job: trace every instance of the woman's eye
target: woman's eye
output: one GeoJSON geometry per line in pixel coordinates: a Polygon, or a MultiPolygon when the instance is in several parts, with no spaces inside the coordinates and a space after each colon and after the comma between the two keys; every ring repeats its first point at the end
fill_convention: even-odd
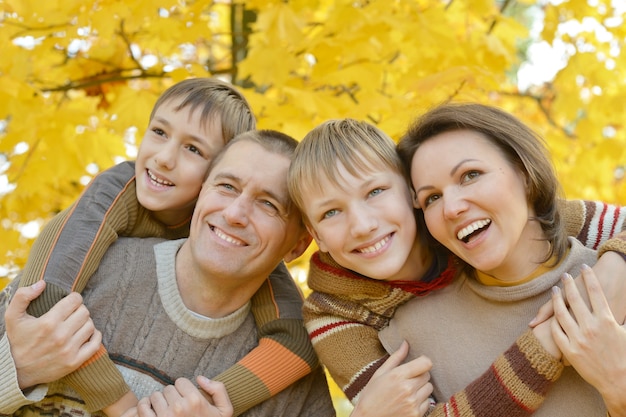
{"type": "Polygon", "coordinates": [[[424,199],[423,205],[422,203],[422,208],[426,208],[427,207],[434,202],[440,198],[440,195],[437,194],[433,194],[428,196],[424,199]]]}
{"type": "Polygon", "coordinates": [[[479,175],[480,177],[480,172],[476,171],[469,171],[463,175],[462,178],[462,182],[466,182],[478,177],[479,175]]]}

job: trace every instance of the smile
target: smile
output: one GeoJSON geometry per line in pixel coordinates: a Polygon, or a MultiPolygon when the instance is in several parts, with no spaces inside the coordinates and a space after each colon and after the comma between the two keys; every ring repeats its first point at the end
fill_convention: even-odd
{"type": "Polygon", "coordinates": [[[460,230],[457,234],[457,238],[467,243],[471,235],[487,226],[491,223],[491,219],[482,219],[484,220],[479,220],[471,224],[460,230]]]}
{"type": "Polygon", "coordinates": [[[148,176],[152,183],[158,186],[174,186],[175,184],[168,181],[166,181],[155,176],[150,170],[146,170],[148,176]]]}
{"type": "Polygon", "coordinates": [[[374,244],[364,248],[356,249],[357,252],[362,253],[373,253],[381,249],[390,239],[390,235],[387,235],[382,239],[374,244]]]}
{"type": "Polygon", "coordinates": [[[245,242],[242,241],[238,239],[236,239],[226,234],[220,229],[214,226],[210,226],[211,230],[215,233],[215,235],[224,241],[231,244],[238,246],[246,246],[245,242]]]}

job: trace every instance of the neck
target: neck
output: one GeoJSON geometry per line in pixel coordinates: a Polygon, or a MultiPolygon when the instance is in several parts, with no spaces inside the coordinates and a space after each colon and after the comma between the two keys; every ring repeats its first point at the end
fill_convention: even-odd
{"type": "Polygon", "coordinates": [[[550,250],[550,244],[538,223],[533,221],[530,221],[521,236],[518,243],[513,252],[507,255],[505,260],[496,267],[490,270],[480,271],[504,282],[516,282],[522,280],[530,275],[541,265],[545,262],[550,250]]]}
{"type": "Polygon", "coordinates": [[[258,289],[263,281],[257,285],[248,284],[243,286],[235,277],[221,277],[201,267],[193,254],[188,240],[181,247],[176,256],[176,280],[183,302],[188,309],[203,316],[214,318],[224,317],[232,313],[247,303],[258,289]]]}
{"type": "Polygon", "coordinates": [[[424,276],[433,262],[434,258],[433,252],[425,245],[420,242],[419,239],[416,239],[405,264],[399,272],[393,277],[388,280],[401,281],[420,281],[424,276]]]}

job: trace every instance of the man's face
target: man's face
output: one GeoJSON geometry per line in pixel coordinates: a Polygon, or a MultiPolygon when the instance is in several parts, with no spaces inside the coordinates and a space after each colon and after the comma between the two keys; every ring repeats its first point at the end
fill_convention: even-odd
{"type": "Polygon", "coordinates": [[[265,278],[287,254],[291,252],[307,234],[301,225],[301,219],[298,212],[290,203],[287,187],[287,173],[291,161],[288,157],[267,151],[260,145],[251,141],[244,140],[232,145],[212,169],[201,191],[192,221],[189,242],[198,266],[211,276],[236,285],[253,278],[265,278]]]}

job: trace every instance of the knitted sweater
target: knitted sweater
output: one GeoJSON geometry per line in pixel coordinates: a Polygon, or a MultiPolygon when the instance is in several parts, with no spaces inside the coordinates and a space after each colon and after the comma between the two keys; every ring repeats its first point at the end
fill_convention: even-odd
{"type": "MultiPolygon", "coordinates": [[[[188,310],[183,303],[175,277],[175,255],[183,241],[163,241],[159,239],[122,238],[112,245],[83,292],[84,303],[92,313],[95,325],[102,331],[104,344],[134,393],[141,397],[174,382],[177,377],[185,377],[195,381],[195,376],[202,375],[213,378],[230,368],[253,350],[259,341],[250,309],[249,303],[227,317],[216,319],[203,318],[188,310]]],[[[0,412],[20,416],[102,415],[101,411],[90,415],[80,396],[63,381],[39,387],[26,399],[19,390],[12,360],[6,361],[8,347],[5,336],[0,347],[0,372],[3,376],[3,384],[0,393],[0,412]],[[5,383],[11,383],[8,390],[5,383]]],[[[333,416],[334,412],[323,371],[318,367],[310,374],[269,399],[245,412],[245,416],[333,416]]]]}
{"type": "MultiPolygon", "coordinates": [[[[29,314],[39,317],[71,291],[82,291],[110,245],[120,236],[177,238],[186,237],[189,231],[189,220],[175,227],[167,227],[153,218],[150,212],[140,205],[136,196],[134,162],[123,162],[96,176],[76,203],[50,221],[34,243],[29,257],[20,279],[20,286],[28,286],[41,279],[48,282],[44,293],[29,306],[29,314]]],[[[266,285],[253,298],[252,309],[261,339],[258,347],[239,363],[215,378],[225,384],[237,415],[280,391],[309,372],[319,363],[302,324],[301,305],[302,296],[283,263],[270,277],[270,284],[266,285]]],[[[76,371],[65,377],[65,382],[78,391],[90,410],[97,410],[113,403],[128,391],[128,387],[108,356],[105,347],[101,346],[100,351],[76,371]]]]}
{"type": "MultiPolygon", "coordinates": [[[[388,357],[378,338],[378,331],[387,326],[397,307],[414,298],[417,294],[410,289],[391,285],[387,282],[372,280],[341,267],[329,255],[318,252],[312,256],[309,270],[308,285],[313,291],[304,304],[304,317],[306,327],[320,360],[349,399],[356,404],[358,396],[373,374],[388,357]]],[[[593,248],[616,233],[624,229],[626,214],[626,209],[597,202],[575,200],[563,202],[561,208],[569,235],[574,236],[593,248]]],[[[626,232],[605,243],[599,250],[613,250],[626,253],[626,232]]],[[[528,364],[528,370],[545,359],[541,357],[526,359],[521,357],[509,359],[528,364]]],[[[533,335],[523,335],[516,345],[534,348],[536,341],[527,341],[533,335]]],[[[540,385],[548,382],[557,374],[538,376],[540,385]]],[[[443,285],[450,281],[449,271],[437,280],[443,285]]],[[[474,385],[479,387],[483,382],[479,379],[474,385]]],[[[520,349],[511,346],[514,352],[520,349]]],[[[427,291],[418,294],[425,295],[427,291]]]]}
{"type": "MultiPolygon", "coordinates": [[[[489,286],[483,285],[473,278],[462,276],[458,278],[449,286],[422,299],[411,300],[399,308],[388,326],[379,333],[380,339],[387,350],[393,351],[406,339],[411,347],[408,360],[423,354],[427,356],[435,363],[430,372],[436,398],[447,399],[479,377],[519,335],[528,330],[528,323],[534,316],[541,305],[550,300],[552,287],[561,283],[560,278],[565,271],[574,276],[579,275],[582,262],[593,266],[597,254],[570,237],[570,252],[559,265],[529,282],[512,287],[489,286]]],[[[544,385],[530,385],[522,396],[517,392],[494,395],[488,400],[493,407],[516,401],[521,409],[517,412],[480,414],[474,410],[476,402],[455,396],[448,403],[449,415],[460,415],[459,411],[452,412],[454,407],[470,409],[470,415],[497,415],[516,416],[539,407],[533,415],[541,417],[605,416],[607,411],[601,396],[594,387],[585,382],[572,367],[566,367],[557,382],[553,383],[548,393],[544,385]]],[[[509,360],[503,365],[496,365],[499,374],[522,373],[515,363],[509,360]]],[[[467,397],[471,398],[475,393],[466,388],[467,397]]],[[[496,387],[500,382],[495,376],[491,381],[496,387]]],[[[536,371],[542,370],[538,361],[536,371]]]]}

